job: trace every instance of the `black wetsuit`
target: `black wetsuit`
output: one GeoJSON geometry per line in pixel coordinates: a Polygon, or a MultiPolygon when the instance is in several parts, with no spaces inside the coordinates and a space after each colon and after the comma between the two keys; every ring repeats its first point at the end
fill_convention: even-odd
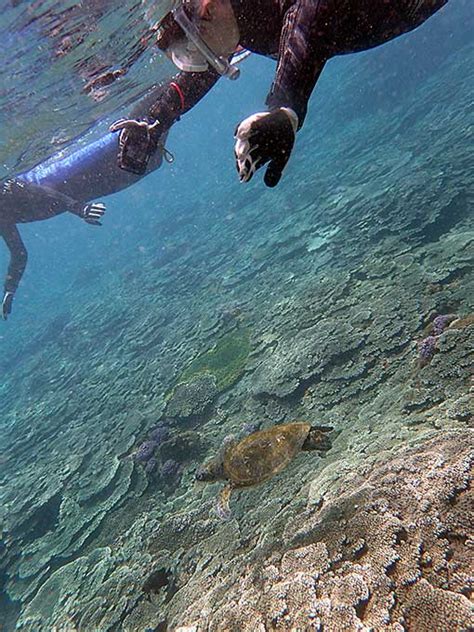
{"type": "Polygon", "coordinates": [[[27,263],[27,253],[26,249],[16,225],[11,223],[0,223],[0,235],[4,240],[11,254],[7,273],[4,284],[4,292],[15,292],[21,279],[27,263]]]}
{"type": "MultiPolygon", "coordinates": [[[[298,116],[300,128],[306,115],[308,100],[327,60],[337,55],[352,53],[375,47],[417,27],[445,4],[449,0],[231,0],[239,29],[241,46],[255,53],[276,58],[278,62],[275,77],[266,102],[270,108],[287,106],[294,110],[298,116]]],[[[202,73],[181,72],[172,80],[166,93],[150,110],[150,116],[159,120],[163,129],[167,129],[183,114],[192,108],[209,90],[220,76],[213,70],[202,73]]]]}

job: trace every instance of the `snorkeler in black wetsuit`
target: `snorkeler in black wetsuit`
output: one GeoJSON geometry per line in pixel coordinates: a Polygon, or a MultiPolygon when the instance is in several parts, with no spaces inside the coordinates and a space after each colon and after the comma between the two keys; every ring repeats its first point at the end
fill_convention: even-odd
{"type": "Polygon", "coordinates": [[[120,132],[119,164],[124,169],[140,173],[145,167],[161,135],[176,121],[202,98],[223,74],[233,78],[239,73],[228,60],[239,45],[253,52],[278,59],[274,80],[266,101],[268,111],[255,114],[244,120],[236,129],[235,157],[240,180],[247,183],[258,168],[269,162],[264,179],[270,188],[277,184],[287,163],[294,144],[296,131],[302,127],[306,114],[309,97],[327,61],[333,56],[361,51],[380,45],[417,27],[444,5],[449,0],[186,0],[162,19],[157,43],[182,71],[169,84],[168,88],[151,108],[146,119],[139,121],[130,119],[118,121],[110,129],[120,132]]]}

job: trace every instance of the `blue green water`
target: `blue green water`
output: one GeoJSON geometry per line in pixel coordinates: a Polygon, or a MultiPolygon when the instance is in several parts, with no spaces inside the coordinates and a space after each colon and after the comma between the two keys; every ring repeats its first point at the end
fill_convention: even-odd
{"type": "MultiPolygon", "coordinates": [[[[17,345],[15,337],[33,320],[42,321],[44,313],[60,311],[65,292],[74,277],[89,266],[109,274],[110,262],[137,257],[139,246],[148,247],[149,225],[158,219],[162,222],[179,210],[192,225],[194,203],[182,198],[183,188],[192,191],[192,198],[202,200],[201,214],[213,209],[220,213],[227,208],[255,202],[263,192],[261,182],[252,183],[247,187],[240,186],[234,173],[233,136],[234,126],[247,115],[262,108],[275,62],[254,56],[245,62],[241,79],[235,83],[221,81],[207,97],[172,130],[168,145],[177,158],[174,165],[164,167],[133,188],[107,200],[108,214],[104,229],[92,230],[64,215],[46,223],[27,225],[22,227],[31,257],[22,290],[17,299],[15,312],[18,325],[9,327],[7,344],[17,345]],[[49,259],[52,250],[55,254],[54,263],[49,259]]],[[[447,8],[416,32],[375,50],[353,56],[331,60],[312,97],[308,119],[291,162],[308,162],[318,169],[326,148],[331,151],[333,135],[349,124],[363,126],[366,118],[376,111],[390,116],[400,100],[414,101],[419,83],[436,78],[436,71],[470,41],[470,30],[461,23],[467,4],[462,2],[447,8]],[[318,160],[311,158],[318,151],[318,160]]],[[[297,178],[294,165],[290,164],[284,188],[297,178]]],[[[95,136],[107,131],[106,124],[96,126],[95,136]]]]}
{"type": "MultiPolygon", "coordinates": [[[[350,421],[367,417],[375,428],[394,428],[378,446],[367,436],[367,454],[409,442],[404,405],[415,417],[425,410],[416,397],[403,391],[416,365],[416,344],[434,316],[452,311],[462,318],[472,313],[472,72],[474,58],[471,3],[454,0],[418,30],[372,51],[329,61],[311,99],[309,113],[281,184],[273,191],[265,190],[259,173],[248,186],[238,183],[233,156],[233,129],[239,121],[262,108],[275,63],[252,56],[242,64],[239,82],[223,81],[170,131],[167,147],[177,158],[138,184],[105,200],[107,211],[103,226],[95,229],[68,215],[20,227],[30,258],[9,319],[0,326],[0,482],[1,513],[0,574],[0,629],[107,631],[159,629],[164,620],[171,631],[199,620],[200,630],[256,629],[224,618],[225,598],[211,599],[206,628],[193,608],[192,591],[208,591],[212,579],[199,577],[200,560],[215,558],[217,581],[225,582],[225,563],[260,564],[274,543],[284,541],[273,507],[284,523],[305,512],[299,482],[310,484],[317,472],[302,461],[297,474],[235,504],[240,527],[221,526],[211,512],[216,489],[196,489],[193,476],[198,464],[217,451],[223,438],[252,422],[269,425],[307,417],[334,425],[343,437],[328,458],[350,464],[350,421]],[[236,376],[210,394],[205,406],[191,415],[170,412],[177,383],[189,381],[191,361],[217,349],[236,376]],[[178,462],[178,477],[148,476],[133,455],[160,421],[166,423],[176,441],[159,458],[178,462]],[[143,598],[143,581],[157,568],[171,569],[178,588],[158,591],[149,602],[143,598]],[[246,353],[228,358],[219,345],[231,336],[246,353]],[[220,543],[240,537],[244,553],[255,544],[255,559],[220,543]],[[379,403],[386,387],[386,407],[379,403]]],[[[443,338],[432,364],[410,385],[431,402],[461,401],[467,393],[466,339],[443,338]]],[[[124,111],[118,83],[111,98],[85,114],[83,128],[95,125],[92,137],[105,133],[111,112],[124,111]]],[[[418,418],[412,423],[420,440],[435,430],[436,422],[418,418]]],[[[461,417],[449,417],[439,432],[465,430],[461,417]]],[[[18,157],[19,143],[4,160],[9,176],[18,157]]],[[[139,67],[132,81],[150,82],[150,69],[139,67]]],[[[52,152],[44,138],[34,147],[44,159],[52,152]]],[[[7,252],[0,248],[0,271],[7,270],[7,252]]],[[[6,99],[1,106],[3,125],[8,125],[6,99]]],[[[141,87],[126,85],[128,101],[141,87]]],[[[14,122],[20,132],[27,109],[14,122]]]]}

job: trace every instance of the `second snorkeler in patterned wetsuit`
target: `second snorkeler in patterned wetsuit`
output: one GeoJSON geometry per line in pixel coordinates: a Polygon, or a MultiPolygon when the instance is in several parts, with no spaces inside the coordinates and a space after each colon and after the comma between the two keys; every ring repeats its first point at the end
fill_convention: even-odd
{"type": "Polygon", "coordinates": [[[240,46],[255,53],[278,59],[274,80],[266,100],[268,110],[248,117],[236,129],[235,157],[240,180],[248,182],[258,168],[269,162],[264,179],[270,188],[278,184],[293,147],[296,131],[302,127],[306,114],[309,97],[327,61],[333,56],[361,51],[380,45],[417,27],[444,5],[449,0],[186,0],[174,8],[161,22],[157,43],[181,71],[169,84],[143,121],[129,119],[118,121],[111,127],[112,131],[120,131],[119,163],[122,168],[139,173],[143,171],[160,138],[179,117],[191,109],[210,89],[222,74],[234,79],[239,71],[229,62],[234,51],[240,46]]]}
{"type": "MultiPolygon", "coordinates": [[[[92,200],[115,193],[136,183],[144,176],[161,166],[163,157],[170,162],[171,156],[163,146],[155,152],[148,164],[147,170],[140,175],[125,172],[116,166],[116,138],[110,133],[66,156],[57,155],[28,171],[0,183],[0,233],[10,253],[10,259],[4,285],[3,300],[0,294],[0,318],[7,320],[11,312],[15,294],[23,275],[27,262],[27,252],[17,225],[48,219],[66,212],[76,215],[89,224],[100,225],[106,208],[103,204],[92,200]]],[[[159,86],[139,101],[130,115],[136,117],[144,116],[152,103],[158,99],[163,87],[159,86]]],[[[167,137],[161,136],[162,142],[167,137]]]]}

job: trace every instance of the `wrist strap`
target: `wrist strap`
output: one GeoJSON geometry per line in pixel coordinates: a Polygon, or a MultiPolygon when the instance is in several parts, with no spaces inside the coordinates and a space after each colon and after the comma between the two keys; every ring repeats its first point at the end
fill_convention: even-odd
{"type": "Polygon", "coordinates": [[[178,83],[173,81],[161,92],[157,100],[150,108],[148,114],[153,120],[159,120],[162,130],[168,129],[179,117],[181,113],[185,108],[185,99],[184,94],[178,83]],[[179,106],[176,102],[175,93],[178,96],[179,106]]]}
{"type": "Polygon", "coordinates": [[[176,82],[170,82],[170,87],[174,88],[177,93],[179,97],[181,106],[181,110],[185,110],[185,101],[183,92],[180,87],[176,82]]]}

